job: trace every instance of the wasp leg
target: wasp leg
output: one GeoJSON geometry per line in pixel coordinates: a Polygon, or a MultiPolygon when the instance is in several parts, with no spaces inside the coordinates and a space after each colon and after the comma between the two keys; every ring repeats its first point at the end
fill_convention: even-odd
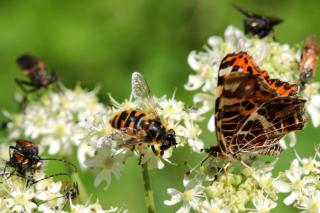
{"type": "Polygon", "coordinates": [[[138,165],[141,165],[142,158],[144,157],[144,154],[142,153],[141,152],[139,160],[138,165]]]}
{"type": "Polygon", "coordinates": [[[55,83],[56,89],[59,93],[60,92],[62,91],[59,79],[58,71],[57,70],[53,70],[50,76],[49,77],[49,81],[48,85],[52,83],[55,83]]]}
{"type": "Polygon", "coordinates": [[[34,92],[38,90],[39,90],[39,89],[35,87],[35,85],[31,82],[30,82],[23,80],[19,79],[15,79],[15,81],[18,85],[26,94],[34,92]],[[26,88],[25,86],[28,86],[32,88],[30,89],[26,88]]]}

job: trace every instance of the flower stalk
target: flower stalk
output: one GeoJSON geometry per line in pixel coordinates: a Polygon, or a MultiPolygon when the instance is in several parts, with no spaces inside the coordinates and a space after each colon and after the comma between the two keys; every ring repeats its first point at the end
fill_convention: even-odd
{"type": "Polygon", "coordinates": [[[150,179],[147,162],[141,165],[142,169],[142,173],[144,185],[145,199],[145,203],[147,210],[148,213],[154,213],[156,212],[155,207],[153,192],[151,188],[150,179]]]}

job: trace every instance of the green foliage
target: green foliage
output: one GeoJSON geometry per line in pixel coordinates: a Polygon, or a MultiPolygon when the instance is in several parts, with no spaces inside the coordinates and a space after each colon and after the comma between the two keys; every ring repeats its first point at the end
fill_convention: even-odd
{"type": "MultiPolygon", "coordinates": [[[[128,97],[130,93],[130,79],[132,71],[137,70],[144,74],[155,94],[159,96],[166,94],[171,95],[176,87],[178,89],[176,97],[190,104],[192,103],[192,93],[185,91],[183,87],[191,70],[186,61],[188,55],[191,50],[200,50],[208,37],[214,34],[221,35],[226,26],[230,24],[242,27],[242,15],[233,9],[228,1],[209,0],[187,1],[183,0],[173,1],[118,1],[114,0],[104,1],[61,1],[55,0],[42,1],[38,0],[28,1],[10,1],[2,0],[0,4],[0,59],[1,69],[0,76],[1,82],[0,87],[1,93],[0,104],[1,108],[13,111],[18,110],[13,100],[13,93],[20,91],[13,80],[17,77],[21,78],[22,74],[15,63],[16,56],[28,52],[40,57],[47,63],[49,68],[58,69],[62,80],[68,87],[72,87],[80,81],[82,86],[92,89],[97,85],[101,85],[99,96],[103,102],[107,101],[107,93],[111,92],[118,100],[128,97]]],[[[318,16],[319,1],[314,0],[304,1],[297,0],[293,1],[242,0],[235,3],[258,13],[278,16],[284,19],[284,23],[275,28],[275,36],[280,42],[297,43],[303,41],[306,36],[312,34],[319,35],[318,16]]],[[[141,212],[145,211],[142,179],[137,162],[130,161],[126,166],[120,181],[114,181],[108,191],[93,187],[94,178],[87,171],[81,174],[84,183],[93,197],[98,196],[102,204],[106,206],[114,205],[126,208],[131,212],[141,212]]],[[[151,179],[158,212],[172,212],[174,208],[163,205],[163,201],[169,197],[165,191],[168,187],[181,188],[181,182],[183,175],[187,168],[183,166],[184,159],[188,159],[190,164],[195,164],[203,156],[190,156],[190,150],[176,150],[173,160],[181,166],[168,165],[163,171],[151,171],[151,179]]],[[[298,134],[298,142],[296,149],[301,156],[310,155],[313,151],[313,144],[317,142],[320,135],[319,131],[311,128],[310,123],[306,129],[298,134]]],[[[277,169],[282,170],[288,167],[290,159],[293,159],[293,150],[282,153],[277,169]]],[[[215,140],[214,134],[206,132],[203,137],[208,144],[215,140]]],[[[277,208],[276,212],[292,211],[287,207],[277,208]]]]}

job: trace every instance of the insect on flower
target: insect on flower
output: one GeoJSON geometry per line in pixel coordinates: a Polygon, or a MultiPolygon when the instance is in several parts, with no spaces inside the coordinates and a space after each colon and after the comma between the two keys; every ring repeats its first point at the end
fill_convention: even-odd
{"type": "Polygon", "coordinates": [[[27,179],[27,186],[29,183],[34,184],[45,179],[55,176],[63,175],[70,176],[66,173],[58,173],[51,175],[39,180],[34,180],[33,176],[36,171],[40,170],[42,165],[41,161],[49,160],[53,160],[60,161],[66,164],[70,165],[76,170],[74,165],[66,161],[61,159],[49,158],[41,158],[39,155],[39,151],[37,146],[33,142],[26,140],[20,139],[16,141],[16,146],[9,146],[9,155],[10,159],[6,163],[3,173],[3,176],[8,174],[6,172],[6,167],[8,166],[14,170],[10,174],[10,176],[16,174],[27,179]]]}
{"type": "Polygon", "coordinates": [[[308,82],[314,78],[316,73],[318,61],[318,58],[320,50],[316,37],[312,36],[309,36],[305,41],[302,52],[301,56],[300,65],[300,80],[302,87],[308,82]]]}
{"type": "Polygon", "coordinates": [[[253,35],[257,35],[259,38],[263,38],[270,34],[273,29],[274,26],[279,24],[283,22],[283,20],[277,17],[269,16],[264,16],[253,13],[240,7],[236,5],[233,5],[235,9],[239,11],[241,13],[247,17],[244,21],[244,26],[245,34],[252,33],[253,35]]]}
{"type": "Polygon", "coordinates": [[[162,156],[165,150],[169,149],[171,147],[176,145],[175,132],[173,129],[168,129],[161,120],[157,111],[157,107],[156,103],[147,83],[141,74],[135,71],[132,75],[132,95],[136,100],[138,104],[138,109],[132,110],[127,110],[121,111],[117,113],[111,118],[110,123],[113,128],[117,130],[116,134],[125,134],[125,136],[129,136],[131,137],[118,146],[123,147],[134,145],[147,144],[151,145],[153,152],[158,156],[162,156]]]}
{"type": "Polygon", "coordinates": [[[29,78],[29,81],[24,80],[20,79],[15,79],[16,82],[20,87],[26,94],[39,91],[42,88],[46,88],[51,84],[55,82],[58,82],[58,77],[56,71],[54,71],[49,75],[47,75],[46,71],[46,67],[43,61],[31,55],[26,54],[21,56],[17,59],[17,63],[22,70],[25,75],[29,78]]]}
{"type": "Polygon", "coordinates": [[[298,86],[294,84],[290,84],[277,79],[270,79],[267,72],[260,70],[251,57],[246,52],[239,52],[226,55],[221,62],[218,74],[218,86],[216,91],[215,114],[216,134],[218,145],[205,150],[210,156],[222,157],[231,161],[235,159],[242,160],[242,156],[246,154],[253,155],[263,154],[270,155],[276,155],[280,154],[282,150],[278,142],[285,135],[292,131],[302,129],[306,121],[305,110],[305,100],[298,98],[297,94],[298,90],[298,86]]]}

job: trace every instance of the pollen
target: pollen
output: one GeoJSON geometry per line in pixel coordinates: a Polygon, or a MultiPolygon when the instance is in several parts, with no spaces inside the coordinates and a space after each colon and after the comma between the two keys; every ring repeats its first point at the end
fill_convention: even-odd
{"type": "Polygon", "coordinates": [[[114,162],[114,159],[112,158],[106,158],[104,161],[104,168],[107,170],[111,170],[113,166],[114,162]]]}
{"type": "Polygon", "coordinates": [[[19,194],[15,197],[16,205],[18,205],[25,206],[23,205],[27,204],[28,200],[26,196],[23,195],[25,194],[19,194]]]}
{"type": "Polygon", "coordinates": [[[193,199],[195,195],[195,192],[192,190],[187,190],[189,191],[185,191],[182,196],[182,200],[185,202],[187,202],[193,199]]]}

